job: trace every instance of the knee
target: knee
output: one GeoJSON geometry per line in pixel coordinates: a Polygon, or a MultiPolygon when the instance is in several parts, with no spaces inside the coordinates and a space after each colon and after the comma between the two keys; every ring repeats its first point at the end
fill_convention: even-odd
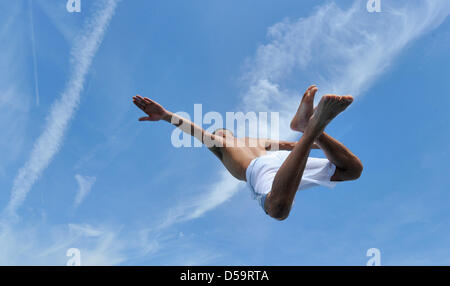
{"type": "Polygon", "coordinates": [[[287,219],[290,213],[291,207],[289,204],[282,202],[284,203],[269,203],[269,204],[266,209],[268,215],[273,218],[280,221],[287,219]]]}
{"type": "Polygon", "coordinates": [[[353,163],[346,168],[347,169],[342,170],[342,179],[345,181],[357,180],[361,175],[363,170],[363,166],[360,160],[358,159],[356,159],[353,163]]]}
{"type": "Polygon", "coordinates": [[[361,177],[363,170],[363,166],[362,162],[358,159],[357,159],[352,169],[351,176],[352,174],[352,179],[355,180],[361,177]]]}

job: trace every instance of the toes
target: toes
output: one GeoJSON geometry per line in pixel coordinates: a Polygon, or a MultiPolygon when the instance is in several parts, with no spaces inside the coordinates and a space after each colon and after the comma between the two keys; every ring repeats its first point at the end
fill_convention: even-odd
{"type": "Polygon", "coordinates": [[[317,88],[315,84],[310,86],[309,86],[307,90],[307,91],[311,91],[313,88],[317,88]]]}
{"type": "Polygon", "coordinates": [[[342,100],[343,104],[348,105],[352,103],[353,101],[353,97],[351,96],[342,96],[341,102],[342,100]]]}
{"type": "Polygon", "coordinates": [[[338,101],[339,100],[339,96],[332,94],[328,94],[324,96],[323,95],[322,99],[324,102],[325,103],[338,101]]]}
{"type": "Polygon", "coordinates": [[[316,93],[318,89],[316,87],[312,87],[312,88],[307,90],[303,96],[302,101],[312,101],[314,99],[315,93],[316,93]]]}
{"type": "Polygon", "coordinates": [[[354,99],[351,95],[347,95],[342,97],[347,101],[351,103],[351,101],[352,103],[354,99]]]}
{"type": "Polygon", "coordinates": [[[304,94],[304,96],[308,95],[315,87],[317,89],[316,85],[312,85],[308,87],[304,94]]]}

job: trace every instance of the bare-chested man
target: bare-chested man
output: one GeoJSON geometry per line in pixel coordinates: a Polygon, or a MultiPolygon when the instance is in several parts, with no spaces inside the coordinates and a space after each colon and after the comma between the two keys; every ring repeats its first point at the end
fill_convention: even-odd
{"type": "Polygon", "coordinates": [[[340,113],[346,109],[353,101],[352,96],[324,95],[315,110],[313,104],[317,88],[314,84],[306,90],[297,112],[292,120],[290,128],[304,133],[298,142],[276,141],[269,139],[243,138],[236,138],[230,130],[220,128],[213,133],[208,132],[191,122],[165,109],[161,105],[150,99],[139,96],[133,97],[133,102],[149,116],[138,119],[142,121],[156,121],[163,120],[171,123],[204,143],[221,161],[230,173],[239,180],[246,181],[251,190],[265,212],[272,217],[279,220],[288,218],[297,190],[319,185],[331,187],[339,181],[347,181],[359,178],[363,169],[361,161],[342,144],[324,132],[325,127],[340,113]],[[310,150],[319,148],[324,152],[327,159],[309,157],[310,150]]]}

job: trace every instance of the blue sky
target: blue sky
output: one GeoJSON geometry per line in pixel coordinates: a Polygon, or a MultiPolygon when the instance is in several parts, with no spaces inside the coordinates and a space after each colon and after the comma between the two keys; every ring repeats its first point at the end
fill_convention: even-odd
{"type": "MultiPolygon", "coordinates": [[[[449,96],[450,3],[446,0],[394,1],[382,0],[382,13],[367,13],[365,1],[218,1],[82,1],[82,13],[67,13],[65,0],[0,1],[0,129],[0,201],[2,208],[0,223],[0,265],[66,265],[68,248],[80,248],[82,265],[366,265],[366,250],[380,248],[382,265],[450,265],[449,172],[450,147],[449,96]],[[311,84],[318,84],[320,96],[326,93],[353,94],[356,99],[352,106],[328,127],[328,132],[346,144],[364,162],[364,173],[358,181],[339,184],[334,190],[319,188],[298,193],[291,217],[280,223],[265,215],[243,183],[239,183],[226,173],[218,160],[204,148],[174,148],[169,140],[173,127],[164,123],[141,123],[136,120],[143,115],[130,101],[136,93],[153,98],[170,110],[193,113],[194,104],[202,104],[204,112],[253,111],[280,112],[281,137],[296,140],[299,135],[289,131],[287,125],[303,92],[311,84]]],[[[313,156],[324,156],[314,150],[313,156]]]]}

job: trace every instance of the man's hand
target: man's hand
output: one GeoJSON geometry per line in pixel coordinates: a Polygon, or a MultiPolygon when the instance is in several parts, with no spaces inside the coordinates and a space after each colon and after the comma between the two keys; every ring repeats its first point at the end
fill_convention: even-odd
{"type": "Polygon", "coordinates": [[[147,114],[149,116],[139,118],[139,121],[158,121],[162,119],[165,119],[170,116],[170,113],[159,104],[156,102],[148,98],[144,98],[138,95],[133,97],[133,100],[134,104],[147,114]]]}
{"type": "Polygon", "coordinates": [[[156,121],[163,120],[175,126],[180,129],[184,132],[190,135],[195,137],[209,148],[213,146],[222,147],[224,146],[224,139],[211,133],[206,131],[200,126],[198,126],[189,120],[182,117],[165,109],[161,105],[154,101],[148,98],[144,98],[138,95],[133,97],[133,103],[149,116],[139,118],[139,121],[156,121]]]}

